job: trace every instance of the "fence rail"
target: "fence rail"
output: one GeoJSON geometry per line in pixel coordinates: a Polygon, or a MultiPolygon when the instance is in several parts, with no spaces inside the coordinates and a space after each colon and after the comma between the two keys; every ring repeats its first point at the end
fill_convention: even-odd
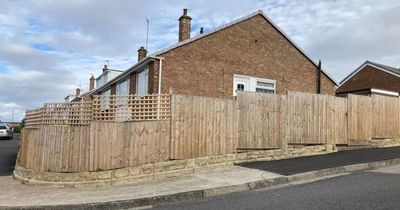
{"type": "Polygon", "coordinates": [[[91,121],[118,122],[137,121],[160,120],[166,120],[170,119],[170,106],[171,100],[169,94],[164,94],[158,95],[154,95],[138,96],[137,95],[121,96],[94,96],[92,101],[71,102],[51,103],[45,103],[43,107],[38,109],[26,111],[25,123],[27,128],[33,128],[42,125],[59,125],[82,126],[89,125],[91,121]]]}

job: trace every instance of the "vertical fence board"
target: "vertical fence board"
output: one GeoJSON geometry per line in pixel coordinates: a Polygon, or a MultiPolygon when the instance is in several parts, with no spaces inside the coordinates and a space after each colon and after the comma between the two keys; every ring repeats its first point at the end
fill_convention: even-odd
{"type": "Polygon", "coordinates": [[[354,145],[363,145],[367,144],[367,141],[371,140],[372,136],[372,105],[371,98],[367,96],[353,95],[348,95],[348,134],[349,144],[354,145]]]}

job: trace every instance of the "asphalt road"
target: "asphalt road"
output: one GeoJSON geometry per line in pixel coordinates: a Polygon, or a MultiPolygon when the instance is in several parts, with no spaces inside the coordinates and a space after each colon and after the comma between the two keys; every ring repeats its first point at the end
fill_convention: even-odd
{"type": "Polygon", "coordinates": [[[294,185],[287,185],[281,188],[269,189],[259,191],[234,194],[197,201],[166,205],[156,208],[165,210],[172,209],[188,209],[192,210],[203,209],[235,210],[252,209],[284,209],[308,210],[333,209],[352,209],[356,210],[383,209],[399,209],[400,203],[400,166],[399,165],[389,168],[357,173],[330,178],[312,182],[294,185]]]}
{"type": "Polygon", "coordinates": [[[14,170],[15,163],[17,156],[19,144],[19,140],[20,136],[19,134],[14,134],[14,138],[12,140],[0,139],[0,176],[7,176],[12,175],[12,171],[14,170]]]}
{"type": "Polygon", "coordinates": [[[375,148],[354,150],[342,151],[323,155],[304,157],[288,159],[273,161],[263,161],[238,164],[240,166],[261,170],[272,172],[284,175],[289,175],[324,169],[362,163],[387,160],[391,159],[400,158],[400,147],[392,147],[390,148],[375,148]]]}

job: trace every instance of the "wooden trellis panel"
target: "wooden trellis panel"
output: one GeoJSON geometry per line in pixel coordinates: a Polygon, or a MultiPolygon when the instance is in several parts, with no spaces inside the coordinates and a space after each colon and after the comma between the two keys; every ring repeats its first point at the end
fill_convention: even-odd
{"type": "Polygon", "coordinates": [[[111,96],[94,96],[93,101],[93,120],[98,121],[114,121],[118,122],[131,121],[162,120],[170,119],[170,94],[163,94],[159,95],[155,94],[154,95],[136,96],[138,95],[120,96],[113,95],[111,96]]]}

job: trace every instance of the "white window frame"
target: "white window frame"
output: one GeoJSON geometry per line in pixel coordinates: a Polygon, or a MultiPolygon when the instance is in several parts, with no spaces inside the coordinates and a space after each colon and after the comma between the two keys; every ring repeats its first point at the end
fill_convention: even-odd
{"type": "Polygon", "coordinates": [[[233,79],[233,96],[236,96],[236,85],[235,87],[236,82],[234,81],[245,80],[249,81],[248,83],[248,87],[245,87],[245,91],[256,92],[256,90],[257,88],[262,89],[269,90],[273,91],[274,95],[276,92],[276,80],[269,79],[256,77],[248,76],[244,75],[234,74],[233,79]],[[259,86],[258,87],[257,82],[263,82],[273,84],[273,87],[269,87],[259,86]]]}
{"type": "Polygon", "coordinates": [[[147,68],[137,74],[136,83],[136,94],[140,96],[147,95],[148,93],[148,85],[149,73],[149,69],[147,68]],[[143,83],[140,83],[141,75],[145,75],[143,77],[145,81],[144,80],[144,85],[143,87],[139,86],[143,83]]]}

